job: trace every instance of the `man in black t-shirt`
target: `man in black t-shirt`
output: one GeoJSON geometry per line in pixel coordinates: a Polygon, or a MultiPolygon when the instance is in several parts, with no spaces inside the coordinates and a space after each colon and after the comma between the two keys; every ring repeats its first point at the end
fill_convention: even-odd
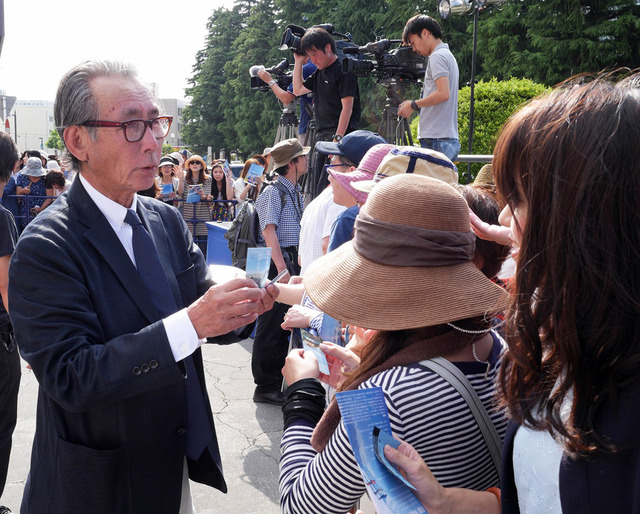
{"type": "MultiPolygon", "coordinates": [[[[17,241],[18,234],[14,218],[10,212],[0,204],[0,384],[0,496],[2,496],[7,474],[12,441],[12,435],[17,419],[17,398],[21,375],[20,364],[20,358],[13,339],[13,329],[7,312],[8,308],[8,298],[7,294],[9,262],[17,241]]],[[[19,160],[18,150],[10,135],[4,132],[0,132],[0,201],[2,197],[4,188],[19,160]]],[[[0,505],[0,513],[11,513],[8,508],[0,505]]]]}
{"type": "MultiPolygon", "coordinates": [[[[304,55],[294,54],[295,62],[293,77],[293,93],[299,95],[314,92],[314,114],[317,130],[316,141],[338,141],[346,134],[359,128],[361,109],[357,77],[351,73],[343,73],[341,63],[336,54],[336,46],[333,38],[324,28],[312,27],[306,31],[300,43],[300,50],[304,55]],[[318,70],[305,80],[303,80],[302,68],[308,56],[316,66],[318,70]]],[[[324,158],[317,155],[314,177],[316,184],[314,196],[318,195],[327,185],[327,174],[323,172],[324,158]]]]}

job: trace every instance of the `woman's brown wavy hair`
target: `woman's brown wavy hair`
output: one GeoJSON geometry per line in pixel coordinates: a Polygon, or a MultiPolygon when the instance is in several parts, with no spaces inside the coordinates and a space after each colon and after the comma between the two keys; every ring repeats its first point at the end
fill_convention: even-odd
{"type": "Polygon", "coordinates": [[[508,120],[495,146],[493,170],[498,190],[512,208],[525,208],[528,216],[523,231],[507,332],[508,347],[499,376],[499,390],[510,415],[527,426],[560,434],[567,452],[574,456],[617,450],[595,430],[597,413],[604,403],[614,402],[620,388],[640,378],[640,77],[637,72],[616,83],[608,77],[580,77],[529,103],[508,120]],[[574,396],[569,418],[561,420],[560,407],[570,392],[574,396]]]}

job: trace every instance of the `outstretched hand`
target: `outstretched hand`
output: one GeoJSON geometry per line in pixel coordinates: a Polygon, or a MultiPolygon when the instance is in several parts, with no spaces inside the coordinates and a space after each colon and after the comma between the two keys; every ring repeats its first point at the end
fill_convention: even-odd
{"type": "Polygon", "coordinates": [[[321,312],[301,305],[295,304],[285,314],[283,323],[281,324],[282,330],[289,330],[295,328],[305,328],[309,327],[313,318],[322,313],[321,312]]]}
{"type": "Polygon", "coordinates": [[[199,338],[213,337],[225,334],[254,321],[259,315],[272,307],[278,289],[274,286],[270,286],[267,290],[258,288],[253,280],[246,278],[237,278],[223,284],[210,287],[205,294],[187,308],[187,313],[196,331],[199,338]]]}
{"type": "Polygon", "coordinates": [[[324,342],[319,346],[327,358],[327,362],[329,366],[330,374],[328,375],[320,373],[319,377],[321,381],[333,387],[337,387],[340,383],[344,381],[344,375],[356,369],[360,363],[360,359],[355,353],[348,349],[332,343],[324,342]]]}
{"type": "Polygon", "coordinates": [[[286,358],[284,367],[282,369],[282,374],[288,385],[290,385],[300,380],[307,378],[318,378],[319,374],[319,367],[318,362],[313,352],[306,352],[302,349],[293,349],[286,358]]]}
{"type": "Polygon", "coordinates": [[[511,228],[496,225],[492,225],[481,220],[472,210],[469,211],[470,217],[471,227],[476,236],[484,240],[493,241],[499,244],[506,245],[512,244],[509,236],[511,228]]]}

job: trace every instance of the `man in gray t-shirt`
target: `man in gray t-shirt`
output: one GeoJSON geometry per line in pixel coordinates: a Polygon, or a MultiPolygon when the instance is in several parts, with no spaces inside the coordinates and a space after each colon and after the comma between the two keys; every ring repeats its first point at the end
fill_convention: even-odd
{"type": "Polygon", "coordinates": [[[442,32],[438,23],[431,17],[424,15],[413,16],[406,24],[403,33],[403,43],[411,46],[416,53],[429,57],[424,79],[422,98],[415,100],[406,100],[398,106],[398,115],[409,118],[414,110],[420,112],[418,135],[422,147],[432,149],[442,153],[454,161],[460,150],[457,121],[459,72],[457,63],[447,44],[442,42],[442,32]]]}

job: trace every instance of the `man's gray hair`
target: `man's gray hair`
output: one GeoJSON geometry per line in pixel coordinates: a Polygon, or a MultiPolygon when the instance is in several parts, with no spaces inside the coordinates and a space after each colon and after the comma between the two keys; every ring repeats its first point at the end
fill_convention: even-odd
{"type": "MultiPolygon", "coordinates": [[[[99,116],[99,107],[93,95],[90,84],[93,79],[101,77],[110,77],[117,76],[138,79],[137,73],[133,66],[124,63],[112,61],[85,61],[72,69],[62,78],[58,88],[54,105],[55,126],[63,142],[65,129],[71,126],[80,125],[90,120],[96,120],[99,116]]],[[[64,157],[71,168],[79,171],[81,162],[70,152],[65,143],[66,150],[64,157]]],[[[96,127],[88,127],[91,138],[95,140],[96,132],[96,127]]]]}

